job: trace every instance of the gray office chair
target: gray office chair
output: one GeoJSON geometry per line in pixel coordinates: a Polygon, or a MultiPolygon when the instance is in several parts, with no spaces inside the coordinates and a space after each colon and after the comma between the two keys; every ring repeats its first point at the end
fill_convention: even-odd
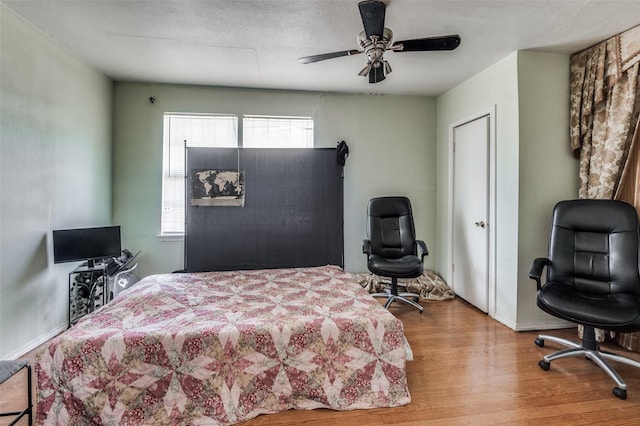
{"type": "Polygon", "coordinates": [[[373,274],[391,279],[391,288],[382,293],[376,293],[371,296],[388,298],[384,307],[388,309],[394,301],[400,301],[416,308],[422,313],[424,308],[416,302],[420,301],[418,294],[403,292],[398,292],[398,278],[415,278],[422,275],[424,258],[429,253],[423,240],[417,240],[410,201],[405,197],[381,197],[370,200],[367,211],[368,216],[367,225],[367,239],[363,240],[363,251],[367,256],[367,267],[373,274]]]}
{"type": "Polygon", "coordinates": [[[572,200],[559,202],[554,208],[548,257],[534,259],[529,275],[537,284],[537,307],[556,317],[585,326],[581,344],[548,335],[539,335],[534,342],[542,348],[547,340],[570,348],[544,356],[538,365],[544,370],[549,370],[551,362],[561,358],[577,356],[589,358],[613,379],[617,386],[613,388],[614,395],[622,400],[627,398],[627,386],[618,374],[605,360],[611,360],[640,368],[640,362],[612,353],[599,350],[595,337],[595,328],[618,332],[640,332],[640,276],[638,268],[639,229],[637,212],[634,207],[622,201],[604,200],[572,200]],[[540,283],[544,267],[547,271],[545,284],[540,283]]]}

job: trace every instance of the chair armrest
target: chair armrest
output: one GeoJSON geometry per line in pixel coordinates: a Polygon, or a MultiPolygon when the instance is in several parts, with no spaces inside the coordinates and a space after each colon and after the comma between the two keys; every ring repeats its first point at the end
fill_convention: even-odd
{"type": "Polygon", "coordinates": [[[428,255],[428,250],[426,245],[424,241],[420,240],[416,240],[416,243],[420,251],[420,255],[423,262],[426,255],[428,255]]]}
{"type": "Polygon", "coordinates": [[[368,255],[372,254],[371,253],[371,241],[368,239],[364,239],[363,242],[362,248],[362,252],[368,255]]]}
{"type": "Polygon", "coordinates": [[[537,289],[540,290],[541,288],[541,278],[543,270],[548,265],[552,262],[547,258],[540,257],[533,260],[532,265],[529,272],[529,277],[534,280],[535,280],[537,285],[537,289]]]}

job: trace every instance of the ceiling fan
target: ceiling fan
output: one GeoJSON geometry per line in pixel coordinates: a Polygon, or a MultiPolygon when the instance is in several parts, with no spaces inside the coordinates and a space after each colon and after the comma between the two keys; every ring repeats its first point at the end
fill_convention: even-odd
{"type": "Polygon", "coordinates": [[[394,43],[392,31],[384,26],[386,4],[381,1],[375,0],[365,0],[358,3],[360,13],[364,29],[357,37],[358,49],[348,50],[298,58],[298,61],[305,64],[341,57],[365,53],[367,57],[367,64],[357,75],[369,77],[369,83],[377,83],[384,80],[392,70],[388,62],[383,57],[384,51],[405,52],[453,50],[459,46],[461,40],[459,35],[453,35],[405,40],[394,43]]]}

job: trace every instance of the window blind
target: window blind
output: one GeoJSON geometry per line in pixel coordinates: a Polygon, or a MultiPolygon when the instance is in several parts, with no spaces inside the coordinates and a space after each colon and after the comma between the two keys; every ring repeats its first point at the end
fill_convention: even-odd
{"type": "Polygon", "coordinates": [[[238,118],[234,115],[202,115],[164,114],[164,140],[161,232],[161,235],[184,234],[185,212],[185,146],[202,147],[238,147],[238,118]]]}
{"type": "Polygon", "coordinates": [[[289,117],[243,116],[243,141],[242,146],[246,148],[313,148],[313,119],[306,117],[289,117]]]}

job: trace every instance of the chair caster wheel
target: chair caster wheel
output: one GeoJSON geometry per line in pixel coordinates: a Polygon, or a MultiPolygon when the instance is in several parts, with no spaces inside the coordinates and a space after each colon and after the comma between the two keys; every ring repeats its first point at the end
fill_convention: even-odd
{"type": "MultiPolygon", "coordinates": [[[[548,371],[550,368],[550,362],[548,362],[544,360],[540,360],[538,363],[539,367],[546,371],[548,371]]],[[[614,391],[615,393],[615,390],[614,391]]]]}
{"type": "Polygon", "coordinates": [[[544,347],[544,339],[540,338],[536,338],[534,342],[537,346],[542,347],[544,347]]]}
{"type": "Polygon", "coordinates": [[[414,297],[413,300],[414,302],[418,303],[420,299],[419,297],[414,297]]]}
{"type": "Polygon", "coordinates": [[[618,387],[614,387],[613,389],[613,393],[616,397],[620,399],[625,400],[627,399],[627,391],[618,387]]]}

